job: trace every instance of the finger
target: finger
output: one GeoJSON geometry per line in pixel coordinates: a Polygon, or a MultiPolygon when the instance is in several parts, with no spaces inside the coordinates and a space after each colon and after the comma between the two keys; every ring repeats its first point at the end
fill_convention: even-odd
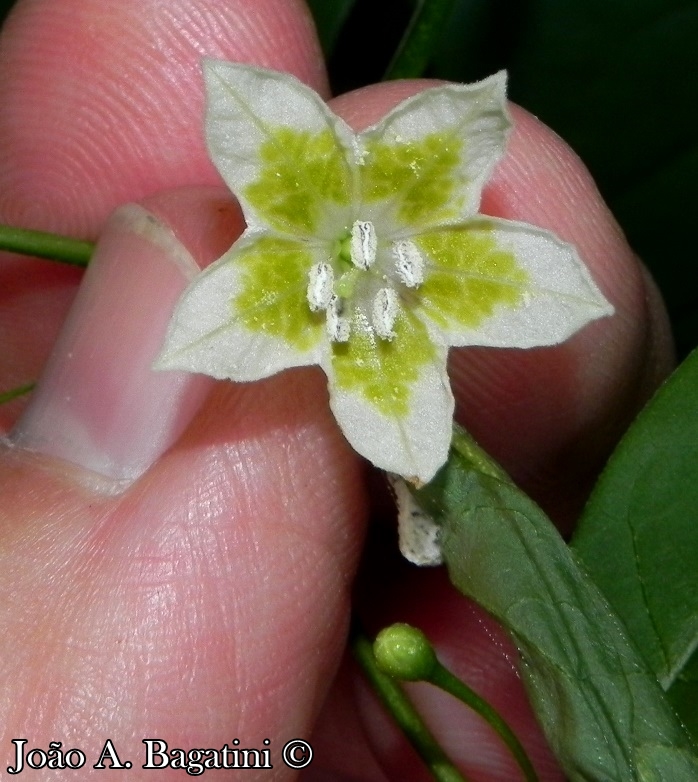
{"type": "MultiPolygon", "coordinates": [[[[140,221],[142,229],[148,226],[147,209],[167,223],[152,230],[134,230],[140,219],[118,220],[102,232],[99,254],[95,254],[84,280],[83,290],[72,311],[72,325],[66,323],[60,345],[54,346],[51,365],[44,370],[42,386],[31,396],[31,408],[23,422],[23,433],[47,418],[54,448],[58,448],[59,432],[51,422],[59,412],[51,407],[57,403],[82,409],[91,393],[94,415],[99,419],[99,406],[114,405],[113,392],[123,393],[124,372],[141,379],[130,386],[136,397],[121,402],[124,413],[134,423],[130,404],[137,404],[144,423],[142,437],[154,438],[158,418],[151,418],[147,408],[167,415],[157,392],[151,395],[147,390],[154,374],[149,370],[169,320],[168,299],[172,307],[188,281],[183,264],[169,261],[168,246],[175,260],[192,254],[200,264],[207,264],[227,250],[243,228],[242,216],[226,191],[214,186],[175,190],[146,200],[140,221]],[[80,361],[90,365],[95,384],[85,384],[83,373],[75,373],[71,366],[80,361]],[[118,348],[128,368],[114,366],[113,351],[118,348]],[[169,236],[170,225],[177,225],[176,236],[169,236]],[[164,267],[155,260],[159,252],[164,267]],[[128,274],[134,275],[130,283],[125,280],[128,274]],[[97,280],[97,290],[93,290],[92,280],[97,280]]],[[[51,330],[65,319],[81,275],[54,264],[7,257],[0,265],[0,328],[4,335],[0,388],[11,388],[38,377],[52,347],[51,330]]],[[[26,398],[0,408],[0,432],[8,431],[28,402],[26,398]]],[[[126,437],[135,430],[124,422],[112,435],[126,437]]],[[[191,258],[189,277],[199,268],[191,258]]]]}
{"type": "Polygon", "coordinates": [[[216,184],[221,181],[207,156],[202,133],[204,96],[201,61],[206,56],[253,63],[293,73],[316,89],[326,91],[322,59],[308,11],[299,0],[174,0],[165,4],[155,0],[128,0],[106,7],[102,0],[37,0],[19,3],[6,25],[0,57],[0,69],[9,76],[0,83],[0,140],[0,212],[7,223],[94,237],[109,213],[117,206],[161,190],[189,184],[216,184]]]}
{"type": "Polygon", "coordinates": [[[200,268],[187,248],[155,215],[177,211],[186,197],[189,215],[199,215],[199,222],[181,222],[180,235],[199,247],[192,230],[211,248],[223,248],[241,224],[241,217],[229,207],[217,226],[205,218],[214,206],[210,189],[197,188],[191,191],[177,191],[159,196],[149,210],[133,204],[118,209],[107,223],[73,306],[29,404],[12,433],[14,444],[70,461],[116,482],[135,480],[177,439],[213,385],[202,377],[180,373],[158,373],[150,369],[163,343],[172,308],[200,268]]]}
{"type": "MultiPolygon", "coordinates": [[[[96,237],[108,215],[122,203],[138,200],[162,189],[194,184],[221,183],[207,156],[203,138],[203,81],[200,62],[204,56],[221,57],[288,70],[322,92],[327,90],[321,54],[306,6],[299,0],[174,0],[164,4],[156,0],[127,0],[106,5],[100,0],[36,0],[18,2],[6,23],[0,44],[0,197],[0,222],[89,238],[96,237]]],[[[3,255],[0,265],[0,335],[3,345],[0,392],[36,380],[72,299],[79,276],[75,269],[57,268],[50,263],[3,255]]],[[[25,402],[21,400],[0,411],[4,428],[16,419],[25,402]]]]}
{"type": "MultiPolygon", "coordinates": [[[[106,735],[121,736],[135,755],[143,736],[162,730],[177,745],[215,746],[240,733],[254,742],[263,737],[305,733],[320,702],[344,636],[350,576],[360,539],[361,513],[357,462],[351,458],[326,409],[316,404],[324,384],[306,373],[298,373],[296,383],[279,378],[264,385],[219,391],[170,454],[116,501],[99,496],[86,477],[96,449],[102,465],[131,465],[147,437],[112,437],[119,417],[133,428],[119,403],[129,395],[113,394],[118,406],[105,405],[97,416],[90,404],[72,412],[71,430],[100,444],[100,448],[47,459],[36,444],[51,437],[50,416],[41,414],[24,444],[34,446],[34,455],[15,449],[5,455],[5,529],[19,529],[12,581],[3,586],[23,599],[19,611],[5,616],[4,635],[16,650],[17,667],[3,684],[8,698],[23,705],[6,723],[8,732],[27,722],[40,743],[68,724],[77,736],[105,697],[112,703],[102,724],[106,735]],[[130,690],[118,685],[122,670],[128,670],[130,690]],[[34,598],[46,608],[40,615],[34,612],[34,598]],[[65,617],[58,630],[51,617],[65,617]],[[34,638],[49,638],[35,650],[34,638]]],[[[72,165],[66,153],[64,169],[47,177],[9,179],[27,218],[34,197],[53,221],[37,227],[88,231],[133,186],[146,191],[164,183],[127,169],[124,189],[102,196],[104,184],[75,172],[84,195],[57,189],[72,165]]],[[[179,149],[189,143],[177,137],[170,148],[172,117],[165,112],[147,143],[177,178],[192,176],[179,149]]],[[[121,364],[122,377],[109,366],[112,345],[106,344],[99,375],[127,387],[142,387],[143,358],[121,364]]],[[[58,378],[48,392],[47,410],[61,388],[95,384],[96,376],[84,372],[89,362],[77,361],[71,377],[58,378]]],[[[266,48],[277,67],[299,70],[282,62],[289,50],[275,41],[266,48]]],[[[107,144],[101,149],[113,172],[123,168],[107,144]]],[[[159,297],[153,298],[149,322],[162,323],[159,297]]],[[[167,425],[161,448],[181,423],[167,425]]],[[[145,95],[141,104],[147,117],[153,95],[145,95]]],[[[143,144],[131,159],[143,166],[143,144]]],[[[156,410],[158,397],[149,392],[148,406],[156,410]]],[[[141,96],[123,85],[118,95],[141,96]]],[[[285,31],[292,29],[281,13],[277,18],[285,31]]],[[[81,10],[99,11],[98,4],[82,4],[81,10]]],[[[93,126],[111,132],[117,122],[93,126]]],[[[150,426],[151,418],[137,417],[141,425],[150,426]]],[[[80,442],[79,437],[63,437],[64,443],[80,442]]],[[[244,30],[245,15],[233,20],[244,30]]],[[[221,30],[227,41],[233,24],[221,30]]],[[[174,76],[167,70],[165,89],[174,76]]],[[[195,181],[207,181],[203,170],[195,181]]],[[[121,137],[112,139],[118,152],[121,137]]]]}
{"type": "MultiPolygon", "coordinates": [[[[0,356],[0,393],[26,385],[36,380],[47,358],[59,327],[66,315],[74,296],[82,273],[77,269],[15,257],[0,252],[0,342],[2,349],[0,356]]],[[[0,406],[0,433],[7,431],[16,419],[26,403],[26,397],[20,397],[14,401],[0,406]]]]}
{"type": "MultiPolygon", "coordinates": [[[[270,739],[279,779],[284,778],[278,750],[290,739],[308,736],[344,640],[350,577],[358,545],[356,496],[345,489],[358,475],[338,457],[339,447],[329,420],[321,426],[312,412],[318,391],[310,386],[272,382],[254,398],[264,404],[264,415],[254,415],[255,404],[218,397],[218,413],[244,416],[257,435],[217,443],[185,438],[186,452],[115,502],[75,486],[75,473],[15,451],[2,461],[0,472],[2,544],[2,654],[6,664],[0,684],[4,703],[16,705],[3,713],[3,747],[12,737],[30,735],[33,744],[45,747],[57,735],[67,737],[94,759],[106,737],[112,739],[123,757],[135,761],[131,779],[149,778],[138,766],[144,737],[163,737],[173,747],[219,747],[239,736],[244,746],[261,747],[264,739],[270,739]],[[308,449],[304,470],[300,456],[309,440],[323,446],[308,449]],[[289,409],[289,392],[296,401],[289,409]]],[[[220,417],[212,415],[208,424],[218,432],[220,417]]]]}
{"type": "MultiPolygon", "coordinates": [[[[480,443],[562,524],[568,526],[577,513],[601,464],[631,419],[672,366],[672,346],[664,308],[651,280],[638,262],[580,160],[561,139],[525,111],[512,106],[515,127],[506,154],[483,193],[482,212],[530,223],[550,230],[576,247],[598,285],[617,310],[615,316],[591,323],[571,339],[553,348],[515,350],[467,348],[451,351],[450,374],[457,403],[457,417],[480,443]]],[[[334,103],[336,110],[358,129],[375,122],[397,102],[430,85],[426,82],[406,82],[376,86],[340,97],[334,103]]]]}
{"type": "Polygon", "coordinates": [[[175,245],[153,213],[169,211],[167,201],[157,200],[146,222],[133,206],[115,215],[106,231],[70,319],[57,377],[50,376],[37,397],[40,411],[19,424],[22,448],[6,448],[0,460],[1,515],[0,592],[8,609],[0,615],[4,659],[13,661],[0,678],[3,702],[22,704],[4,716],[6,738],[31,732],[32,742],[45,746],[57,733],[74,738],[92,758],[108,736],[128,759],[141,758],[143,737],[163,737],[171,746],[219,747],[236,737],[259,749],[268,738],[276,758],[286,740],[308,735],[340,655],[346,629],[351,581],[361,543],[362,518],[361,473],[320,397],[326,394],[320,372],[296,371],[255,385],[220,385],[181,438],[181,421],[173,418],[197,391],[152,380],[141,327],[162,328],[172,306],[158,294],[130,311],[127,304],[154,278],[169,292],[182,275],[187,247],[175,245]],[[143,468],[143,459],[176,440],[167,453],[125,492],[121,480],[143,468]],[[137,322],[125,330],[116,328],[120,311],[137,322]],[[74,338],[87,332],[92,354],[74,338]],[[122,334],[122,341],[110,339],[110,329],[122,334]]]}

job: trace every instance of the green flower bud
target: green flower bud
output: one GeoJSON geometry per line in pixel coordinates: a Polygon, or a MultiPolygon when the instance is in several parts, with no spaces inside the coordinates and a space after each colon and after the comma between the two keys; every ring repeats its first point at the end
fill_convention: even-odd
{"type": "Polygon", "coordinates": [[[401,680],[410,681],[428,680],[437,664],[436,655],[430,643],[422,631],[407,624],[399,623],[382,630],[375,640],[373,650],[377,665],[385,673],[401,680]]]}

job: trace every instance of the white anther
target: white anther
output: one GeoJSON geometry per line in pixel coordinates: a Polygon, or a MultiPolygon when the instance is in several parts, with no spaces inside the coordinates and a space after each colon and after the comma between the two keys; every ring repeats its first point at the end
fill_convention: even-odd
{"type": "Polygon", "coordinates": [[[380,338],[387,340],[392,340],[395,336],[393,329],[399,310],[399,302],[397,292],[391,288],[380,288],[373,301],[372,320],[374,329],[380,338]]]}
{"type": "Polygon", "coordinates": [[[350,247],[351,259],[354,265],[359,268],[365,270],[371,267],[375,261],[377,248],[377,239],[375,229],[372,222],[356,220],[352,226],[350,247]]]}
{"type": "Polygon", "coordinates": [[[308,304],[312,312],[327,309],[333,295],[334,273],[330,264],[325,262],[321,262],[312,266],[308,275],[307,298],[308,304]]]}
{"type": "Polygon", "coordinates": [[[329,339],[334,342],[347,342],[350,335],[350,320],[342,315],[342,301],[337,295],[332,295],[326,311],[326,329],[329,339]]]}
{"type": "Polygon", "coordinates": [[[424,259],[413,242],[404,240],[400,240],[393,244],[392,249],[395,260],[395,269],[400,280],[409,288],[415,288],[422,284],[424,280],[424,259]]]}

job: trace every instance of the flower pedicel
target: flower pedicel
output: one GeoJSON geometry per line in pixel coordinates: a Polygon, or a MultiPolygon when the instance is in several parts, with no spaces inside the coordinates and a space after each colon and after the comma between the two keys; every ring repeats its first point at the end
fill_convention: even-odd
{"type": "Polygon", "coordinates": [[[590,321],[614,313],[572,246],[534,226],[478,215],[482,188],[504,152],[510,122],[506,111],[505,76],[502,72],[473,85],[448,85],[429,89],[399,104],[380,123],[356,134],[313,91],[289,75],[245,65],[205,61],[208,101],[206,132],[210,156],[241,205],[248,228],[228,252],[196,278],[178,304],[157,367],[183,369],[244,382],[264,378],[289,367],[319,364],[328,376],[331,409],[351,445],[378,467],[417,483],[429,481],[447,457],[455,406],[445,366],[449,346],[533,347],[560,343],[590,321]]]}

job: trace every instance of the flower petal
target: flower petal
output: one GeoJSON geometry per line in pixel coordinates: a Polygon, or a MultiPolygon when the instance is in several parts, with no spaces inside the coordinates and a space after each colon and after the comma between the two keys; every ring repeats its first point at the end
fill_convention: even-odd
{"type": "Polygon", "coordinates": [[[345,123],[330,111],[318,95],[292,76],[255,67],[206,59],[204,66],[208,96],[206,134],[210,156],[227,184],[241,203],[248,227],[272,227],[278,231],[298,235],[338,232],[338,226],[323,226],[333,208],[347,207],[353,192],[353,133],[345,123]]]}
{"type": "Polygon", "coordinates": [[[389,341],[377,337],[363,314],[354,315],[351,326],[351,337],[347,343],[334,344],[329,364],[326,357],[322,362],[330,381],[330,406],[350,444],[377,467],[401,475],[414,482],[430,480],[446,459],[450,442],[454,403],[446,371],[446,347],[432,344],[425,327],[417,317],[402,312],[395,323],[395,337],[389,341]]]}
{"type": "Polygon", "coordinates": [[[425,281],[419,292],[423,313],[449,344],[528,348],[562,342],[590,321],[613,314],[614,310],[597,287],[573,246],[563,242],[549,232],[525,224],[491,218],[479,218],[460,225],[424,233],[412,238],[425,260],[425,281]]]}
{"type": "Polygon", "coordinates": [[[318,363],[324,335],[324,313],[312,313],[307,303],[308,270],[315,260],[311,249],[297,241],[273,236],[244,235],[232,250],[198,276],[185,293],[174,314],[162,353],[155,364],[158,369],[182,369],[240,381],[261,379],[289,367],[318,363]]]}
{"type": "MultiPolygon", "coordinates": [[[[364,203],[392,201],[392,212],[384,217],[402,226],[417,229],[454,222],[477,213],[482,188],[504,151],[508,131],[511,125],[506,108],[506,74],[501,72],[478,83],[470,85],[448,85],[427,90],[400,104],[377,125],[360,134],[359,140],[362,145],[361,170],[364,203]]],[[[388,204],[374,203],[374,208],[384,210],[388,204]]]]}

